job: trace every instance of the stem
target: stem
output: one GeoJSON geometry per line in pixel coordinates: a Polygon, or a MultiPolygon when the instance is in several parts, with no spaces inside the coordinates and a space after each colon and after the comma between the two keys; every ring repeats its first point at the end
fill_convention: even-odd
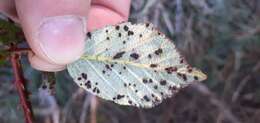
{"type": "Polygon", "coordinates": [[[21,56],[17,55],[19,54],[13,53],[11,55],[11,62],[14,73],[15,80],[14,82],[17,90],[19,94],[20,100],[21,105],[24,113],[26,123],[33,123],[33,114],[31,104],[29,100],[29,94],[26,89],[26,84],[25,79],[23,75],[22,69],[19,57],[21,56]]]}
{"type": "Polygon", "coordinates": [[[12,53],[27,53],[31,51],[31,49],[29,48],[18,48],[14,47],[7,50],[8,51],[12,53]]]}

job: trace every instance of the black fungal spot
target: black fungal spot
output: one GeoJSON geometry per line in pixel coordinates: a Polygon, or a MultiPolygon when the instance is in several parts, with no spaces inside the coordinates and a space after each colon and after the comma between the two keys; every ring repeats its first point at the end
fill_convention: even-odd
{"type": "Polygon", "coordinates": [[[143,83],[148,83],[148,80],[144,78],[143,77],[143,81],[142,79],[143,83]]]}
{"type": "Polygon", "coordinates": [[[100,92],[99,88],[98,90],[97,88],[97,94],[101,93],[100,92]]]}
{"type": "Polygon", "coordinates": [[[108,38],[107,36],[106,40],[110,40],[109,36],[108,38]]]}
{"type": "Polygon", "coordinates": [[[108,30],[106,30],[106,33],[108,33],[108,30]]]}
{"type": "Polygon", "coordinates": [[[117,98],[113,97],[113,101],[114,100],[117,98]]]}
{"type": "Polygon", "coordinates": [[[128,31],[129,29],[130,28],[126,25],[123,27],[125,31],[128,31]]]}
{"type": "Polygon", "coordinates": [[[200,79],[196,76],[194,76],[194,79],[196,80],[200,79]]]}
{"type": "Polygon", "coordinates": [[[127,41],[123,41],[123,44],[127,43],[125,42],[127,41]]]}
{"type": "Polygon", "coordinates": [[[148,58],[150,58],[151,60],[152,56],[151,53],[150,55],[149,53],[148,58]]]}
{"type": "Polygon", "coordinates": [[[120,28],[120,26],[118,25],[114,28],[117,30],[121,29],[120,28]]]}
{"type": "Polygon", "coordinates": [[[136,84],[133,84],[134,87],[136,87],[136,84]]]}
{"type": "Polygon", "coordinates": [[[120,76],[122,73],[123,72],[119,72],[120,76]]]}
{"type": "Polygon", "coordinates": [[[139,58],[139,54],[135,53],[131,53],[133,54],[130,54],[130,58],[131,57],[136,60],[139,58]]]}
{"type": "Polygon", "coordinates": [[[127,85],[128,84],[124,83],[124,87],[127,87],[127,85]]]}
{"type": "Polygon", "coordinates": [[[126,70],[126,68],[127,67],[123,66],[123,69],[126,70]]]}
{"type": "Polygon", "coordinates": [[[165,71],[170,74],[173,72],[176,72],[177,71],[177,67],[169,67],[165,68],[165,71]]]}
{"type": "Polygon", "coordinates": [[[80,77],[78,77],[77,80],[79,81],[83,78],[80,77]]]}
{"type": "Polygon", "coordinates": [[[180,61],[180,63],[184,63],[184,59],[182,58],[180,61]]]}
{"type": "Polygon", "coordinates": [[[148,27],[149,27],[150,24],[148,23],[147,22],[145,26],[148,27]]]}
{"type": "Polygon", "coordinates": [[[137,91],[139,90],[135,90],[135,93],[139,92],[137,91]]]}
{"type": "Polygon", "coordinates": [[[118,59],[122,57],[123,55],[124,53],[125,55],[125,51],[120,52],[116,53],[113,57],[113,59],[118,59]]]}
{"type": "Polygon", "coordinates": [[[155,97],[155,102],[159,102],[161,101],[157,98],[159,97],[155,97]]]}
{"type": "Polygon", "coordinates": [[[150,67],[153,68],[157,67],[159,65],[155,64],[151,64],[150,67]]]}
{"type": "Polygon", "coordinates": [[[154,52],[156,55],[158,55],[162,54],[163,50],[160,48],[158,49],[154,52]]]}
{"type": "Polygon", "coordinates": [[[177,91],[177,88],[174,86],[169,86],[169,88],[168,89],[173,92],[173,93],[177,91]]]}
{"type": "Polygon", "coordinates": [[[182,77],[182,74],[181,73],[177,73],[178,76],[181,77],[182,77]]]}
{"type": "Polygon", "coordinates": [[[167,84],[166,80],[161,80],[160,83],[162,85],[166,85],[167,84]]]}
{"type": "Polygon", "coordinates": [[[142,98],[146,101],[149,102],[150,100],[148,96],[146,95],[142,98]]]}
{"type": "Polygon", "coordinates": [[[155,95],[153,94],[150,95],[153,97],[155,97],[155,95]]]}
{"type": "Polygon", "coordinates": [[[162,92],[159,93],[163,96],[165,94],[162,92]]]}
{"type": "Polygon", "coordinates": [[[188,72],[191,73],[192,71],[191,67],[189,70],[188,68],[188,72]]]}
{"type": "Polygon", "coordinates": [[[96,86],[93,90],[94,94],[97,90],[97,89],[96,86]]]}
{"type": "Polygon", "coordinates": [[[96,85],[98,85],[97,81],[95,84],[96,85]]]}
{"type": "Polygon", "coordinates": [[[187,80],[187,76],[185,74],[177,73],[177,75],[183,79],[185,82],[187,80]]]}
{"type": "Polygon", "coordinates": [[[131,86],[131,83],[128,83],[128,86],[131,86]]]}
{"type": "Polygon", "coordinates": [[[154,89],[158,89],[158,86],[156,85],[155,84],[154,89]]]}
{"type": "Polygon", "coordinates": [[[140,39],[143,35],[141,34],[139,35],[140,39]]]}
{"type": "Polygon", "coordinates": [[[120,99],[125,97],[125,95],[117,95],[117,99],[120,99]]]}
{"type": "Polygon", "coordinates": [[[103,70],[102,73],[105,74],[105,70],[103,70]]]}
{"type": "Polygon", "coordinates": [[[159,33],[158,31],[158,35],[161,35],[160,31],[159,33]]]}
{"type": "Polygon", "coordinates": [[[114,67],[114,64],[109,65],[112,67],[114,67]]]}
{"type": "Polygon", "coordinates": [[[121,37],[123,35],[120,33],[118,33],[118,37],[121,37]]]}
{"type": "Polygon", "coordinates": [[[91,82],[89,81],[88,80],[85,84],[85,85],[88,89],[91,88],[91,82]]]}
{"type": "Polygon", "coordinates": [[[80,86],[82,86],[82,83],[80,83],[80,86]]]}
{"type": "Polygon", "coordinates": [[[85,73],[81,73],[82,78],[86,80],[87,80],[87,74],[85,73]]]}
{"type": "Polygon", "coordinates": [[[189,64],[187,67],[189,73],[191,73],[193,70],[191,66],[189,64]]]}
{"type": "Polygon", "coordinates": [[[132,31],[128,31],[128,36],[134,35],[134,32],[132,31]]]}
{"type": "Polygon", "coordinates": [[[182,77],[184,81],[187,81],[187,76],[184,74],[182,74],[182,77]]]}
{"type": "Polygon", "coordinates": [[[151,79],[149,79],[149,83],[152,83],[154,81],[151,79]]]}
{"type": "Polygon", "coordinates": [[[87,34],[88,38],[91,38],[91,32],[88,32],[87,34]]]}
{"type": "Polygon", "coordinates": [[[127,101],[129,102],[127,103],[132,104],[132,101],[130,100],[127,101]]]}
{"type": "Polygon", "coordinates": [[[106,69],[111,70],[112,70],[108,64],[105,65],[106,69]]]}
{"type": "MultiPolygon", "coordinates": [[[[42,89],[46,89],[47,87],[48,86],[44,85],[43,84],[42,89]]],[[[80,84],[81,84],[81,83],[80,82],[80,84]]]]}

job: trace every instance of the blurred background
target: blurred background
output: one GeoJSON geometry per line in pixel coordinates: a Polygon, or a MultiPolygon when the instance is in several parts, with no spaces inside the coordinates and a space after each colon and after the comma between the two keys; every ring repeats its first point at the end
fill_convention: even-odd
{"type": "MultiPolygon", "coordinates": [[[[133,107],[121,106],[98,98],[78,88],[77,86],[68,75],[67,71],[56,73],[56,93],[54,97],[41,92],[40,88],[42,80],[41,73],[31,68],[25,56],[21,59],[25,76],[28,82],[28,86],[31,93],[30,97],[37,123],[134,123],[238,123],[260,123],[260,18],[260,0],[132,0],[130,21],[135,23],[140,22],[151,22],[170,38],[192,66],[199,68],[208,75],[208,79],[201,83],[192,85],[183,89],[173,97],[162,102],[163,103],[151,109],[140,109],[133,107]]],[[[14,79],[11,67],[10,62],[1,61],[0,74],[0,123],[24,123],[23,112],[19,104],[19,97],[13,83],[14,79]]],[[[0,44],[2,48],[4,44],[0,44]]]]}

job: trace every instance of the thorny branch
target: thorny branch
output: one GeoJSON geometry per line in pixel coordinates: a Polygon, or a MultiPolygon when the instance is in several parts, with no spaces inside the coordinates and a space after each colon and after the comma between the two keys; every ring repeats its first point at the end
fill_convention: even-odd
{"type": "MultiPolygon", "coordinates": [[[[25,79],[23,75],[22,68],[20,61],[20,55],[16,53],[11,53],[11,62],[14,74],[15,80],[14,82],[17,90],[19,94],[20,100],[21,105],[24,113],[26,123],[33,123],[33,114],[31,104],[29,100],[29,94],[27,90],[26,89],[26,84],[25,79]]],[[[11,46],[11,50],[15,50],[16,48],[13,46],[11,46]]]]}
{"type": "Polygon", "coordinates": [[[8,52],[20,54],[23,53],[27,53],[31,51],[31,49],[29,48],[11,48],[7,50],[8,52]]]}

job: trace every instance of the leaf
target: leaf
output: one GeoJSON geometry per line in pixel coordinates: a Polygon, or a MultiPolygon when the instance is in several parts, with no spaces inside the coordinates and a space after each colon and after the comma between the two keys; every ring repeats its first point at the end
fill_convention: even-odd
{"type": "Polygon", "coordinates": [[[189,66],[181,55],[177,51],[174,44],[150,24],[132,24],[127,22],[118,25],[106,27],[87,34],[85,53],[79,60],[67,66],[69,74],[79,86],[92,93],[102,98],[113,101],[118,104],[149,108],[159,104],[165,98],[170,97],[174,94],[181,88],[186,86],[196,81],[201,81],[206,79],[206,75],[200,71],[189,66]]]}
{"type": "MultiPolygon", "coordinates": [[[[8,56],[11,54],[9,52],[4,50],[0,50],[0,67],[4,67],[2,66],[6,65],[6,64],[8,60],[8,56]]],[[[1,48],[1,47],[0,46],[0,48],[1,48]]]]}
{"type": "Polygon", "coordinates": [[[9,45],[11,43],[20,43],[23,39],[24,41],[24,38],[21,28],[20,28],[13,23],[0,19],[0,46],[2,45],[6,46],[4,45],[9,45]]]}

